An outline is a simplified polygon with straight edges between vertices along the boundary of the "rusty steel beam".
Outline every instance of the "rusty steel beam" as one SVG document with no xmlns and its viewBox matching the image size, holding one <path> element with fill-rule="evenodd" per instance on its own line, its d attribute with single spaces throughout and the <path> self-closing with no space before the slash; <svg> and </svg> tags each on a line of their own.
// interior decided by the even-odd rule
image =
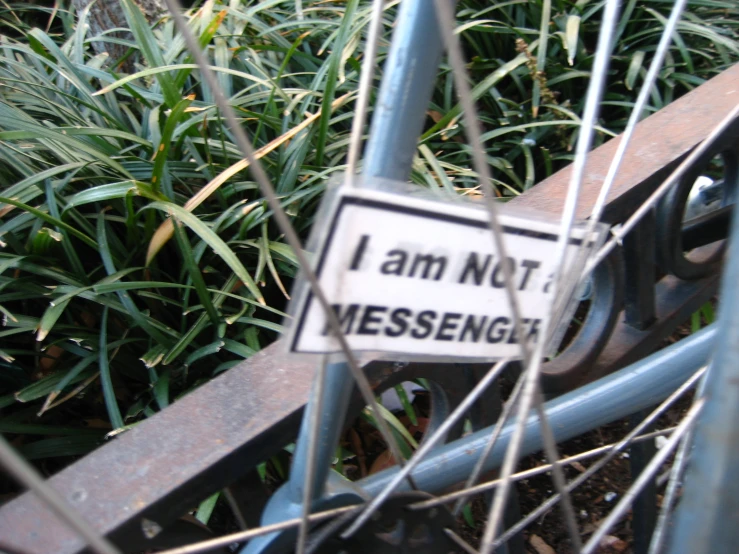
<svg viewBox="0 0 739 554">
<path fill-rule="evenodd" d="M 151 521 L 164 527 L 207 496 L 237 480 L 257 464 L 277 452 L 295 436 L 310 387 L 315 364 L 287 356 L 278 342 L 228 371 L 49 479 L 51 484 L 100 531 L 132 551 L 146 543 L 143 527 L 151 528 Z M 704 136 L 739 102 L 739 65 L 736 65 L 640 123 L 607 205 L 606 220 L 617 221 L 633 210 Z M 665 337 L 715 291 L 716 278 L 686 284 L 668 276 L 657 286 L 657 326 L 642 332 L 619 323 L 598 363 L 596 373 L 603 374 L 644 355 L 655 346 L 655 336 Z M 71 554 L 82 550 L 82 542 L 29 492 L 0 507 L 0 549 L 32 554 Z M 570 170 L 564 169 L 511 202 L 548 213 L 559 213 L 566 193 Z M 617 138 L 595 150 L 588 163 L 578 215 L 584 217 L 589 213 L 617 143 Z M 376 381 L 393 370 L 386 365 L 370 364 Z"/>
<path fill-rule="evenodd" d="M 142 525 L 154 522 L 162 526 L 173 521 L 202 500 L 202 490 L 218 490 L 229 484 L 289 442 L 296 431 L 314 372 L 314 364 L 293 359 L 284 353 L 281 344 L 274 344 L 180 399 L 171 406 L 114 439 L 51 478 L 51 483 L 95 527 L 118 543 L 134 550 L 143 540 Z M 31 494 L 27 493 L 0 509 L 0 549 L 37 554 L 65 554 L 79 551 L 83 545 L 80 539 Z"/>
</svg>

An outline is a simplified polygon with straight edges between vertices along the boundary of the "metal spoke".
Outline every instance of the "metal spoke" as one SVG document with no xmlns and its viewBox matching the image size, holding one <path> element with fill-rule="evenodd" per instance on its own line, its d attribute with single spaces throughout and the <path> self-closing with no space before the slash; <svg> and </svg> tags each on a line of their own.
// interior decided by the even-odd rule
<svg viewBox="0 0 739 554">
<path fill-rule="evenodd" d="M 668 440 L 660 449 L 634 483 L 624 494 L 621 500 L 591 537 L 584 547 L 581 554 L 592 554 L 598 547 L 601 541 L 610 529 L 627 511 L 638 494 L 649 482 L 667 459 L 683 437 L 691 428 L 705 403 L 705 399 L 701 399 L 694 404 Z"/>
<path fill-rule="evenodd" d="M 309 415 L 309 435 L 306 460 L 306 469 L 303 483 L 302 512 L 302 519 L 299 528 L 296 549 L 296 554 L 305 554 L 305 549 L 310 523 L 308 519 L 313 502 L 314 492 L 313 488 L 314 482 L 313 475 L 315 471 L 317 446 L 320 439 L 321 414 L 323 409 L 323 399 L 327 370 L 328 359 L 325 355 L 320 364 L 315 380 L 316 385 L 314 393 L 315 402 L 311 404 L 311 409 Z"/>
<path fill-rule="evenodd" d="M 664 29 L 658 46 L 631 113 L 625 129 L 618 140 L 617 148 L 586 225 L 585 237 L 590 237 L 593 233 L 603 214 L 607 199 L 624 158 L 635 129 L 641 118 L 654 86 L 676 28 L 686 4 L 688 0 L 676 0 Z M 585 257 L 591 252 L 587 247 L 587 242 L 583 241 L 572 267 L 574 272 L 586 261 Z M 570 282 L 573 290 L 581 281 L 576 274 Z M 563 313 L 564 306 L 559 306 L 555 314 Z M 564 294 L 560 297 L 564 303 L 569 295 Z M 582 279 L 590 273 L 583 273 Z"/>
<path fill-rule="evenodd" d="M 484 197 L 489 216 L 489 222 L 496 248 L 503 259 L 507 257 L 502 230 L 497 217 L 497 207 L 493 192 L 492 180 L 482 145 L 482 134 L 466 73 L 460 39 L 454 32 L 453 25 L 455 20 L 452 4 L 444 0 L 436 0 L 437 17 L 448 54 L 465 119 L 468 138 L 471 144 L 474 164 L 484 188 Z M 546 417 L 540 400 L 537 396 L 536 407 L 540 415 L 546 453 L 553 465 L 553 472 L 556 486 L 564 485 L 564 476 L 557 462 L 559 457 L 551 430 L 546 423 Z M 514 325 L 519 337 L 523 337 L 520 306 L 512 278 L 511 269 L 507 264 L 503 264 L 507 296 L 513 317 Z M 569 497 L 563 504 L 565 518 L 571 532 L 576 530 L 576 520 Z M 524 366 L 528 366 L 532 359 L 527 342 L 521 341 L 520 345 Z M 542 350 L 545 339 L 538 346 L 535 351 Z M 547 335 L 544 331 L 541 336 L 546 339 Z"/>
<path fill-rule="evenodd" d="M 12 448 L 5 438 L 0 435 L 0 465 L 20 483 L 36 495 L 63 521 L 83 538 L 94 552 L 98 554 L 118 554 L 121 552 L 89 524 L 85 520 L 74 507 L 46 482 L 41 475 Z"/>
<path fill-rule="evenodd" d="M 385 0 L 374 0 L 363 63 L 360 76 L 358 95 L 355 103 L 356 111 L 352 122 L 347 167 L 347 178 L 350 185 L 353 183 L 362 143 L 362 137 L 368 108 L 370 92 L 375 71 L 375 61 L 378 41 L 382 24 L 382 18 Z"/>
<path fill-rule="evenodd" d="M 584 169 L 584 156 L 588 151 L 592 142 L 596 115 L 606 76 L 611 40 L 617 17 L 618 2 L 613 0 L 606 2 L 593 72 L 578 142 L 577 151 L 565 206 L 564 214 L 557 243 L 558 258 L 563 261 L 568 243 Z M 482 553 L 489 554 L 492 550 L 494 541 L 499 528 L 510 487 L 510 477 L 513 473 L 520 449 L 526 422 L 532 406 L 538 396 L 539 375 L 544 347 L 549 334 L 549 328 L 553 315 L 554 303 L 552 309 L 542 320 L 542 335 L 546 339 L 536 344 L 534 356 L 525 374 L 526 381 L 524 386 L 516 424 L 508 446 L 501 470 L 501 485 L 497 490 L 490 511 L 482 541 Z M 561 263 L 555 270 L 553 278 L 554 298 L 557 298 L 562 271 Z M 553 470 L 558 469 L 555 463 Z"/>
<path fill-rule="evenodd" d="M 196 39 L 189 28 L 182 14 L 179 0 L 164 0 L 175 23 L 201 72 L 203 80 L 210 89 L 216 104 L 221 111 L 234 137 L 235 141 L 245 158 L 249 161 L 252 173 L 273 213 L 273 217 L 295 255 L 301 270 L 315 297 L 325 314 L 329 328 L 336 339 L 366 403 L 378 414 L 380 413 L 377 403 L 368 380 L 362 371 L 344 335 L 339 322 L 302 248 L 302 244 L 278 198 L 272 185 L 262 165 L 256 158 L 249 138 L 239 123 L 234 110 L 218 85 L 214 73 L 210 67 Z M 403 459 L 396 439 L 384 418 L 377 417 L 378 428 L 399 465 L 403 465 Z"/>
<path fill-rule="evenodd" d="M 607 198 L 624 158 L 630 141 L 637 125 L 641 118 L 655 84 L 676 28 L 686 4 L 688 0 L 676 0 L 645 78 L 624 131 L 619 138 L 619 143 L 590 216 L 589 223 L 589 231 L 592 232 L 595 223 L 600 221 L 606 202 Z"/>
<path fill-rule="evenodd" d="M 478 484 L 469 488 L 453 492 L 411 505 L 408 509 L 419 510 L 442 505 L 461 498 L 465 498 L 495 489 L 501 482 L 500 478 Z M 565 466 L 604 454 L 616 447 L 620 443 L 611 443 L 603 446 L 561 459 L 560 463 Z M 553 465 L 548 463 L 533 468 L 515 473 L 511 476 L 511 480 L 515 482 L 550 472 Z M 653 439 L 660 436 L 669 435 L 676 427 L 666 429 L 655 431 L 638 436 L 632 439 L 632 443 L 640 442 Z"/>
<path fill-rule="evenodd" d="M 478 554 L 478 552 L 461 537 L 451 529 L 446 528 L 448 529 L 444 529 L 444 533 L 456 543 L 462 549 L 469 554 Z"/>
<path fill-rule="evenodd" d="M 596 122 L 605 86 L 614 32 L 617 20 L 619 0 L 606 0 L 590 83 L 588 89 L 574 159 L 564 207 L 559 240 L 557 246 L 558 258 L 564 263 L 570 233 L 574 222 L 588 154 L 591 150 Z M 562 267 L 557 267 L 553 280 L 556 293 L 562 293 L 564 280 L 572 274 L 572 270 L 567 271 Z M 583 242 L 584 247 L 591 241 L 587 234 Z M 563 302 L 567 302 L 569 295 L 563 297 Z M 559 297 L 555 293 L 555 299 Z"/>
<path fill-rule="evenodd" d="M 379 36 L 382 24 L 382 17 L 384 6 L 384 0 L 375 0 L 373 6 L 365 51 L 365 57 L 361 72 L 357 99 L 355 105 L 356 112 L 352 125 L 348 157 L 347 177 L 348 183 L 352 187 L 361 146 L 362 136 L 369 100 L 369 95 L 374 75 L 374 66 Z M 306 470 L 303 486 L 303 515 L 298 535 L 296 550 L 297 554 L 305 554 L 306 542 L 310 525 L 308 519 L 311 509 L 313 498 L 313 474 L 315 470 L 317 445 L 320 439 L 319 435 L 321 422 L 320 417 L 323 407 L 323 399 L 328 359 L 324 357 L 317 376 L 316 401 L 310 416 L 310 426 Z"/>
<path fill-rule="evenodd" d="M 298 527 L 301 523 L 302 518 L 294 518 L 277 523 L 262 526 L 258 528 L 234 533 L 184 546 L 162 551 L 157 554 L 197 554 L 209 551 L 236 543 L 244 542 L 254 538 L 276 532 Z M 361 507 L 349 506 L 313 513 L 308 517 L 309 523 L 317 523 L 354 512 L 358 512 Z"/>
<path fill-rule="evenodd" d="M 341 536 L 347 538 L 353 535 L 376 511 L 387 498 L 423 459 L 425 455 L 445 437 L 448 432 L 469 410 L 477 400 L 498 377 L 510 360 L 504 359 L 493 366 L 485 376 L 445 420 L 433 434 L 424 440 L 419 448 L 405 465 L 377 496 L 372 499 L 363 512 Z"/>
<path fill-rule="evenodd" d="M 495 200 L 495 194 L 490 170 L 482 145 L 482 133 L 467 77 L 462 49 L 459 38 L 454 32 L 453 24 L 455 20 L 453 5 L 449 0 L 435 0 L 437 19 L 449 58 L 459 99 L 462 105 L 467 137 L 471 148 L 473 164 L 479 179 L 489 217 L 489 224 L 494 245 L 501 259 L 507 259 L 507 251 L 503 235 L 503 230 L 498 217 L 498 207 Z M 505 289 L 517 337 L 526 337 L 523 329 L 520 305 L 513 281 L 512 268 L 507 264 L 501 264 L 505 285 Z M 530 360 L 529 348 L 524 340 L 520 344 L 524 365 Z"/>
<path fill-rule="evenodd" d="M 670 175 L 628 219 L 620 227 L 612 230 L 610 239 L 586 265 L 583 271 L 583 275 L 588 275 L 623 239 L 656 204 L 673 185 L 712 147 L 714 142 L 720 137 L 739 116 L 739 103 L 680 164 Z"/>
<path fill-rule="evenodd" d="M 680 487 L 680 482 L 684 473 L 687 464 L 689 451 L 691 447 L 694 431 L 691 429 L 682 440 L 677 450 L 673 464 L 670 470 L 669 481 L 663 497 L 659 515 L 650 541 L 649 554 L 659 554 L 662 550 L 668 527 L 668 523 L 675 498 Z"/>
<path fill-rule="evenodd" d="M 665 493 L 663 497 L 662 504 L 651 538 L 649 550 L 649 554 L 658 554 L 662 551 L 662 547 L 666 536 L 670 513 L 689 459 L 690 450 L 692 446 L 695 431 L 692 427 L 682 440 L 678 448 L 669 473 L 669 479 Z M 706 370 L 700 382 L 695 396 L 694 403 L 704 397 L 707 382 L 708 370 Z"/>
<path fill-rule="evenodd" d="M 497 214 L 498 209 L 495 198 L 489 166 L 485 158 L 485 153 L 482 146 L 481 131 L 466 73 L 461 45 L 458 37 L 454 32 L 453 24 L 455 20 L 453 4 L 445 0 L 435 0 L 437 19 L 449 58 L 466 124 L 466 131 L 472 152 L 474 166 L 479 179 L 489 217 L 489 222 L 494 243 L 502 259 L 506 259 L 506 250 Z M 517 336 L 522 337 L 521 313 L 509 266 L 503 263 L 504 279 L 508 301 L 511 309 L 513 322 Z M 531 359 L 528 345 L 521 341 L 521 350 L 524 367 L 528 365 Z M 489 445 L 492 448 L 502 427 L 502 420 L 493 431 Z M 482 467 L 486 454 L 478 463 L 478 467 Z M 473 473 L 471 479 L 476 480 L 478 476 Z M 516 384 L 518 391 L 523 386 Z M 523 375 L 519 381 L 524 382 Z"/>
<path fill-rule="evenodd" d="M 581 547 L 581 542 L 574 507 L 570 496 L 556 444 L 554 437 L 543 407 L 543 402 L 540 400 L 535 403 L 537 412 L 542 430 L 542 435 L 544 450 L 547 458 L 552 466 L 552 480 L 561 498 L 561 507 L 574 550 L 579 551 Z"/>
<path fill-rule="evenodd" d="M 444 0 L 436 0 L 437 14 L 454 75 L 459 97 L 464 111 L 468 137 L 471 144 L 474 164 L 486 193 L 484 196 L 490 217 L 490 224 L 496 246 L 501 256 L 505 258 L 505 248 L 497 217 L 497 209 L 493 195 L 489 168 L 482 147 L 481 132 L 465 70 L 461 47 L 458 37 L 453 32 L 454 15 L 451 4 Z M 584 156 L 590 148 L 597 109 L 602 91 L 608 59 L 607 52 L 610 48 L 610 39 L 614 27 L 617 2 L 607 4 L 603 27 L 607 31 L 601 33 L 599 44 L 602 48 L 596 57 L 593 84 L 587 102 L 578 144 L 578 153 L 569 190 L 557 247 L 558 257 L 563 263 L 567 249 L 584 167 Z M 524 365 L 527 369 L 523 398 L 519 412 L 518 433 L 514 432 L 503 469 L 503 474 L 511 474 L 517 458 L 523 423 L 528 416 L 532 403 L 536 404 L 538 412 L 543 415 L 538 396 L 538 378 L 543 350 L 548 338 L 548 322 L 552 315 L 543 319 L 542 341 L 536 344 L 533 359 L 529 354 L 527 344 L 521 343 Z M 496 494 L 485 535 L 494 535 L 505 504 L 508 488 L 504 485 Z M 542 433 L 550 437 L 544 441 L 547 455 L 552 458 L 555 485 L 564 484 L 564 477 L 555 461 L 558 457 L 554 440 L 546 423 L 542 421 Z M 504 265 L 507 292 L 515 327 L 520 330 L 520 311 L 509 268 Z M 565 518 L 571 531 L 577 527 L 571 504 L 567 501 L 563 503 Z M 554 275 L 553 298 L 557 298 L 558 284 L 561 277 L 561 267 L 556 267 Z M 573 542 L 578 540 L 573 532 Z M 483 540 L 483 551 L 487 548 Z"/>
<path fill-rule="evenodd" d="M 694 374 L 680 387 L 666 399 L 620 441 L 604 456 L 566 486 L 568 491 L 572 491 L 579 486 L 605 466 L 610 460 L 634 442 L 635 437 L 654 422 L 671 406 L 689 390 L 693 388 L 698 380 L 705 374 L 707 368 L 703 367 Z M 557 503 L 560 498 L 560 494 L 554 494 L 515 525 L 509 529 L 496 541 L 496 545 L 502 544 L 515 535 Z"/>
<path fill-rule="evenodd" d="M 518 379 L 515 386 L 498 419 L 485 447 L 480 455 L 472 472 L 465 483 L 463 489 L 470 489 L 474 486 L 483 470 L 486 461 L 497 441 L 506 422 L 511 414 L 521 392 L 524 381 L 523 379 Z M 467 500 L 468 496 L 466 495 L 459 498 L 453 510 L 454 515 L 458 516 Z"/>
<path fill-rule="evenodd" d="M 310 542 L 307 547 L 306 554 L 313 554 L 319 551 L 324 542 L 335 533 L 349 523 L 364 505 L 360 505 L 354 510 L 348 511 L 319 527 L 312 537 Z"/>
</svg>

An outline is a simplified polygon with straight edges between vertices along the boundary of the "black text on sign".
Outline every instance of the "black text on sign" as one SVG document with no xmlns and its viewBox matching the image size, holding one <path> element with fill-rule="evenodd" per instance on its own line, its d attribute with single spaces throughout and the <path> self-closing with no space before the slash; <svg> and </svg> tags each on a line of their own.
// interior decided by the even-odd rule
<svg viewBox="0 0 739 554">
<path fill-rule="evenodd" d="M 409 359 L 435 357 L 469 359 L 495 359 L 520 356 L 520 341 L 534 343 L 540 339 L 540 325 L 552 303 L 551 276 L 558 261 L 556 257 L 557 225 L 540 219 L 501 214 L 506 252 L 504 257 L 495 248 L 485 211 L 476 206 L 405 197 L 385 192 L 348 188 L 338 194 L 327 221 L 328 229 L 317 253 L 316 274 L 352 350 L 403 354 Z M 290 350 L 303 353 L 327 353 L 340 351 L 323 310 L 309 291 L 299 301 L 290 338 Z M 522 330 L 516 331 L 508 301 L 504 277 L 506 264 L 510 269 L 522 316 Z M 581 231 L 575 230 L 569 242 L 568 258 L 581 243 Z"/>
</svg>

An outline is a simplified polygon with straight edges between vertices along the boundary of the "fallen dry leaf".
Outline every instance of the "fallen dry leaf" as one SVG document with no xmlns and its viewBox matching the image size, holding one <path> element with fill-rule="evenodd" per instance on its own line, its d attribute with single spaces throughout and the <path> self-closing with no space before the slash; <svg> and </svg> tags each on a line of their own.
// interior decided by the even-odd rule
<svg viewBox="0 0 739 554">
<path fill-rule="evenodd" d="M 570 465 L 580 472 L 583 473 L 586 471 L 586 468 L 580 463 L 576 461 L 577 462 L 574 462 Z"/>
<path fill-rule="evenodd" d="M 361 476 L 364 477 L 367 475 L 366 461 L 366 457 L 361 440 L 358 433 L 352 427 L 349 431 L 349 436 L 352 446 L 354 452 L 357 458 L 359 466 Z"/>
<path fill-rule="evenodd" d="M 541 538 L 538 535 L 532 534 L 529 540 L 530 545 L 535 549 L 538 554 L 556 554 L 556 551 Z"/>
<path fill-rule="evenodd" d="M 45 349 L 44 356 L 39 359 L 39 366 L 41 377 L 45 376 L 51 373 L 59 359 L 64 352 L 64 349 L 57 345 L 52 344 Z"/>
<path fill-rule="evenodd" d="M 369 473 L 371 475 L 383 470 L 391 467 L 395 465 L 396 463 L 394 458 L 389 450 L 385 450 L 377 457 L 370 468 Z"/>
<path fill-rule="evenodd" d="M 428 110 L 428 114 L 434 122 L 435 123 L 439 123 L 439 121 L 443 118 L 443 114 L 437 111 L 433 110 Z"/>
<path fill-rule="evenodd" d="M 628 544 L 624 541 L 615 536 L 607 535 L 601 540 L 600 544 L 601 548 L 605 549 L 605 552 L 610 553 L 619 554 L 623 552 L 628 548 Z"/>
</svg>

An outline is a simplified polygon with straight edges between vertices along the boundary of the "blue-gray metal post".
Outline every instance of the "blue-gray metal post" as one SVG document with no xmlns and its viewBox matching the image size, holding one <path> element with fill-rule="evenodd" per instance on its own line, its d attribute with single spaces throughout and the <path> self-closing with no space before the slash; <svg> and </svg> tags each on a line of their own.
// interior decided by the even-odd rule
<svg viewBox="0 0 739 554">
<path fill-rule="evenodd" d="M 404 0 L 401 4 L 390 50 L 384 66 L 384 75 L 373 117 L 362 173 L 366 177 L 375 177 L 405 181 L 409 176 L 433 87 L 443 48 L 434 10 L 427 0 Z M 322 409 L 318 415 L 321 441 L 316 447 L 312 489 L 314 503 L 325 497 L 327 478 L 341 431 L 345 422 L 348 401 L 354 382 L 350 371 L 346 363 L 332 363 L 327 366 L 322 402 L 313 394 L 309 400 L 302 423 L 293 459 L 289 483 L 274 495 L 263 515 L 263 524 L 300 516 L 306 474 L 311 414 L 319 403 Z M 277 540 L 274 534 L 251 542 L 245 551 L 249 553 L 266 551 Z M 361 186 L 372 187 L 371 179 L 363 179 Z"/>
<path fill-rule="evenodd" d="M 739 551 L 739 445 L 739 336 L 739 214 L 735 208 L 729 242 L 728 257 L 721 288 L 717 336 L 715 354 L 706 378 L 705 393 L 706 403 L 698 421 L 683 493 L 676 514 L 669 549 L 670 554 L 727 554 Z"/>
<path fill-rule="evenodd" d="M 434 12 L 425 0 L 405 0 L 401 5 L 399 16 L 390 51 L 384 67 L 384 75 L 373 117 L 362 173 L 367 177 L 378 177 L 403 181 L 408 179 L 433 87 L 442 51 L 442 44 Z M 328 365 L 321 412 L 319 417 L 322 438 L 317 450 L 316 467 L 313 477 L 314 500 L 320 498 L 343 424 L 353 383 L 350 371 L 344 362 Z M 290 477 L 291 500 L 301 502 L 308 445 L 309 417 L 305 417 L 302 423 Z M 317 399 L 311 398 L 305 411 L 308 415 Z M 372 179 L 364 179 L 361 184 L 366 187 L 372 187 Z"/>
</svg>

